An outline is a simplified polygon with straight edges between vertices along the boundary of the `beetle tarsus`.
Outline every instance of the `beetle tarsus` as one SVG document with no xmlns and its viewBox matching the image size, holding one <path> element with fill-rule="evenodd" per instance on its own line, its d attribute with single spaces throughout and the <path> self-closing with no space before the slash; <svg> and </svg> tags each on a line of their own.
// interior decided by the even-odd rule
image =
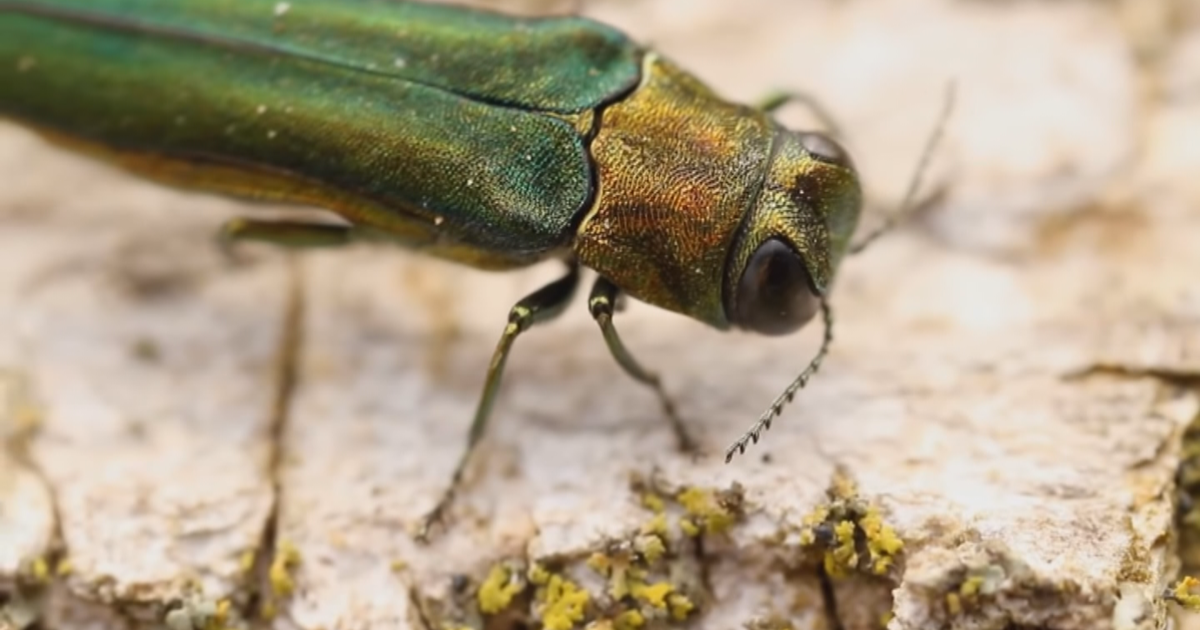
<svg viewBox="0 0 1200 630">
<path fill-rule="evenodd" d="M 619 300 L 620 290 L 610 281 L 600 276 L 593 286 L 588 303 L 590 312 L 601 329 L 603 336 L 612 356 L 626 373 L 636 380 L 652 388 L 657 396 L 674 433 L 679 450 L 685 453 L 694 453 L 698 451 L 698 444 L 688 431 L 686 426 L 678 414 L 674 402 L 664 389 L 658 375 L 643 368 L 629 352 L 621 340 L 612 321 L 614 310 Z"/>
<path fill-rule="evenodd" d="M 516 337 L 534 325 L 552 319 L 561 313 L 572 297 L 578 285 L 579 275 L 579 264 L 571 261 L 567 274 L 524 298 L 511 308 L 506 326 L 490 362 L 483 391 L 473 420 L 468 431 L 467 443 L 457 462 L 449 484 L 436 505 L 424 517 L 416 538 L 420 542 L 429 542 L 431 529 L 443 520 L 446 512 L 452 504 L 472 455 L 483 436 L 491 409 L 500 384 L 504 366 Z"/>
</svg>

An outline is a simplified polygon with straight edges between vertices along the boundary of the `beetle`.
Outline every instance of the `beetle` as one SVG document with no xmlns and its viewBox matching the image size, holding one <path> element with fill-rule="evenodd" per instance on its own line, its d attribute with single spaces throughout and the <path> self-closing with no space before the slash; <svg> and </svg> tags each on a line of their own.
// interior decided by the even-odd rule
<svg viewBox="0 0 1200 630">
<path fill-rule="evenodd" d="M 514 304 L 489 367 L 465 448 L 446 491 L 425 521 L 426 532 L 450 504 L 470 456 L 482 436 L 514 341 L 531 326 L 555 318 L 575 294 L 582 266 L 598 272 L 587 304 L 614 359 L 630 376 L 655 390 L 683 448 L 693 444 L 656 376 L 627 351 L 613 324 L 614 305 L 621 293 L 723 330 L 737 328 L 767 335 L 791 334 L 821 313 L 825 332 L 820 348 L 804 370 L 726 453 L 726 461 L 748 446 L 817 370 L 832 341 L 832 313 L 827 300 L 839 263 L 850 250 L 863 202 L 859 178 L 849 155 L 829 133 L 788 130 L 772 114 L 793 98 L 786 95 L 751 106 L 729 102 L 679 66 L 609 26 L 577 16 L 526 18 L 454 6 L 378 0 L 0 0 L 0 113 L 56 142 L 168 185 L 253 199 L 322 207 L 341 217 L 342 224 L 236 219 L 223 229 L 228 238 L 301 246 L 328 246 L 380 239 L 484 270 L 509 270 L 556 258 L 567 263 L 565 275 Z"/>
</svg>

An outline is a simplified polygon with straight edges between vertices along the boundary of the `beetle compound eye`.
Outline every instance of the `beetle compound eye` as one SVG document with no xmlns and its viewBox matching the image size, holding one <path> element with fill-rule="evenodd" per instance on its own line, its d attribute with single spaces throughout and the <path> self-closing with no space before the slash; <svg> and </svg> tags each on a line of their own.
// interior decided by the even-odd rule
<svg viewBox="0 0 1200 630">
<path fill-rule="evenodd" d="M 739 282 L 736 296 L 735 315 L 737 325 L 766 335 L 780 335 L 793 332 L 813 318 L 819 308 L 820 300 L 804 262 L 793 249 L 777 239 L 770 239 L 761 244 L 751 257 Z"/>
<path fill-rule="evenodd" d="M 852 164 L 849 155 L 842 146 L 826 134 L 815 132 L 797 133 L 801 145 L 815 157 L 821 161 L 845 167 L 852 168 Z"/>
</svg>

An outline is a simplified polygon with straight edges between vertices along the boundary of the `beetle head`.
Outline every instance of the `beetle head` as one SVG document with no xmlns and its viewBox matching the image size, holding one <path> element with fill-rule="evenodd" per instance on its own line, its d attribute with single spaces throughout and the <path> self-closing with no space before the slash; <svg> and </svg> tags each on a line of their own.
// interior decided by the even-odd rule
<svg viewBox="0 0 1200 630">
<path fill-rule="evenodd" d="M 755 205 L 742 224 L 727 262 L 724 294 L 726 316 L 732 325 L 771 336 L 794 332 L 814 317 L 831 284 L 836 268 L 847 249 L 858 220 L 862 199 L 858 176 L 846 151 L 828 136 L 817 132 L 794 132 L 781 129 L 776 134 L 771 161 Z"/>
</svg>

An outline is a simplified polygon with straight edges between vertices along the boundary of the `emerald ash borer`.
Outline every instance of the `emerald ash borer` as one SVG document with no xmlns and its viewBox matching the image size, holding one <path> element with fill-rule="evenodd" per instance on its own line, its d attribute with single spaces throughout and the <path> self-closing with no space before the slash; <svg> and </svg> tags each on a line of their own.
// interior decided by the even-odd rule
<svg viewBox="0 0 1200 630">
<path fill-rule="evenodd" d="M 566 263 L 566 274 L 513 306 L 490 365 L 462 458 L 446 492 L 425 524 L 435 521 L 449 504 L 470 454 L 484 430 L 512 344 L 524 331 L 559 314 L 578 288 L 581 265 L 598 273 L 587 304 L 614 358 L 629 376 L 655 389 L 683 447 L 692 445 L 656 375 L 642 367 L 625 348 L 612 322 L 619 293 L 723 329 L 738 328 L 771 336 L 792 333 L 821 313 L 826 333 L 817 355 L 726 454 L 744 450 L 818 368 L 832 340 L 832 316 L 827 299 L 840 261 L 850 252 L 862 202 L 859 180 L 848 153 L 827 134 L 784 129 L 771 114 L 789 98 L 773 98 L 756 107 L 727 102 L 688 72 L 608 26 L 581 17 L 523 18 L 453 6 L 379 0 L 0 0 L 0 113 L 52 140 L 165 184 L 256 199 L 323 207 L 345 222 L 311 223 L 238 220 L 226 227 L 225 236 L 299 246 L 324 246 L 378 239 L 482 269 L 506 271 L 554 258 Z"/>
</svg>

